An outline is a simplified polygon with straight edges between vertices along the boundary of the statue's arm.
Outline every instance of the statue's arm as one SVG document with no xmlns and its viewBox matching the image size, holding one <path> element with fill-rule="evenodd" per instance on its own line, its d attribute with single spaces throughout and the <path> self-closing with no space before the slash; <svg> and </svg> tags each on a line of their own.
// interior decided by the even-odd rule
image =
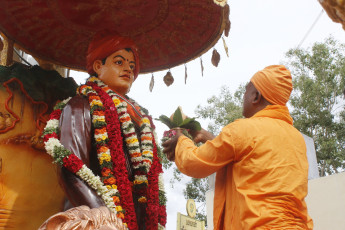
<svg viewBox="0 0 345 230">
<path fill-rule="evenodd" d="M 92 139 L 91 127 L 90 106 L 87 99 L 80 96 L 74 96 L 69 102 L 64 109 L 60 119 L 60 126 L 61 134 L 60 141 L 66 148 L 70 150 L 82 160 L 87 167 L 90 167 L 91 151 L 91 137 Z M 69 171 L 64 167 L 59 169 L 60 182 L 70 202 L 74 206 L 86 205 L 92 208 L 99 207 L 105 205 L 102 199 L 97 195 L 95 191 L 77 176 Z"/>
</svg>

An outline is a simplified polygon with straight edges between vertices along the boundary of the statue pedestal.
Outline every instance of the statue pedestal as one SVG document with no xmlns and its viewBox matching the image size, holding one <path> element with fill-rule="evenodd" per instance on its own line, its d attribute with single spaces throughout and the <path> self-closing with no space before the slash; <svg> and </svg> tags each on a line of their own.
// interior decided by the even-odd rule
<svg viewBox="0 0 345 230">
<path fill-rule="evenodd" d="M 190 217 L 182 214 L 178 212 L 177 219 L 177 230 L 203 230 L 205 229 L 205 225 L 204 221 L 200 221 Z"/>
</svg>

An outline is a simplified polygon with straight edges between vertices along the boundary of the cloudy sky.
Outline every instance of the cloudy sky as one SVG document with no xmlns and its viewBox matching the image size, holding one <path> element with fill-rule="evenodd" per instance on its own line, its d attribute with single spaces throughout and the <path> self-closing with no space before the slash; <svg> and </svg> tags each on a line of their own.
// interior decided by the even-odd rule
<svg viewBox="0 0 345 230">
<path fill-rule="evenodd" d="M 322 8 L 317 0 L 249 0 L 245 1 L 235 0 L 228 2 L 230 6 L 230 14 L 231 28 L 229 37 L 225 39 L 229 49 L 229 57 L 225 55 L 222 39 L 215 46 L 222 57 L 217 68 L 210 63 L 212 50 L 202 56 L 204 67 L 204 76 L 201 75 L 200 58 L 187 63 L 187 71 L 188 75 L 187 84 L 184 83 L 184 65 L 170 70 L 175 80 L 174 84 L 168 87 L 163 83 L 163 78 L 167 71 L 154 73 L 155 84 L 152 92 L 148 91 L 151 78 L 151 74 L 139 76 L 128 95 L 149 110 L 151 115 L 156 118 L 162 114 L 169 115 L 173 113 L 177 106 L 181 106 L 186 115 L 195 116 L 194 112 L 197 105 L 206 105 L 206 100 L 213 95 L 218 95 L 222 85 L 227 85 L 234 92 L 241 83 L 246 83 L 255 72 L 269 65 L 281 63 L 284 59 L 284 54 L 291 48 L 295 48 L 303 41 L 300 48 L 308 48 L 315 42 L 323 42 L 328 36 L 332 35 L 338 40 L 345 43 L 345 32 L 340 24 L 332 22 L 325 12 L 321 13 Z M 171 173 L 167 172 L 165 177 L 168 200 L 167 208 L 168 216 L 167 230 L 176 230 L 176 221 L 177 211 L 186 215 L 186 201 L 183 196 L 182 191 L 184 187 L 184 183 L 177 183 L 172 190 L 169 184 Z M 86 75 L 75 72 L 70 73 L 78 82 L 82 82 Z M 158 136 L 161 136 L 166 127 L 156 122 Z M 321 15 L 313 28 L 305 39 L 304 38 L 320 14 Z M 207 126 L 206 121 L 202 121 L 203 126 Z"/>
</svg>

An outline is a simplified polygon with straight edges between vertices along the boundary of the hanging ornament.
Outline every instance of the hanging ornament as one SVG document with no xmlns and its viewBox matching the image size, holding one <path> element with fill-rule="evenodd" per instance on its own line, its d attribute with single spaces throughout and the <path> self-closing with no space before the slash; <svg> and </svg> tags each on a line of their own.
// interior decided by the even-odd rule
<svg viewBox="0 0 345 230">
<path fill-rule="evenodd" d="M 224 33 L 226 37 L 228 37 L 231 25 L 230 18 L 229 20 L 230 9 L 228 3 L 225 7 L 224 11 L 225 19 L 225 24 Z"/>
<path fill-rule="evenodd" d="M 229 57 L 228 51 L 228 47 L 225 41 L 224 37 L 222 37 L 224 48 L 226 52 L 227 57 Z"/>
<path fill-rule="evenodd" d="M 186 85 L 187 77 L 187 67 L 185 63 L 185 83 Z"/>
<path fill-rule="evenodd" d="M 152 92 L 154 85 L 154 76 L 152 72 L 151 82 L 150 80 L 149 88 L 150 92 Z"/>
<path fill-rule="evenodd" d="M 174 79 L 170 71 L 171 70 L 169 70 L 166 75 L 165 75 L 163 79 L 165 84 L 169 87 L 174 81 Z"/>
<path fill-rule="evenodd" d="M 230 10 L 230 8 L 228 4 L 227 3 L 224 7 L 224 14 L 227 19 L 229 18 Z"/>
<path fill-rule="evenodd" d="M 227 38 L 228 37 L 231 25 L 231 23 L 229 19 L 228 21 L 226 21 L 225 25 L 224 34 Z"/>
<path fill-rule="evenodd" d="M 217 67 L 219 63 L 220 59 L 220 54 L 216 51 L 218 50 L 214 49 L 212 55 L 211 61 L 214 66 Z"/>
<path fill-rule="evenodd" d="M 202 58 L 200 57 L 201 70 L 202 76 L 203 77 L 204 68 Z"/>
</svg>

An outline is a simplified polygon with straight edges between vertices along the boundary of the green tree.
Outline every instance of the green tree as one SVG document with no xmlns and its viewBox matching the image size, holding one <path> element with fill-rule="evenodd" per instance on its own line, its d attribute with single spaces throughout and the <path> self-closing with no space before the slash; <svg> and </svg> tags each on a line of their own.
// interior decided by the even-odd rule
<svg viewBox="0 0 345 230">
<path fill-rule="evenodd" d="M 198 105 L 195 111 L 198 117 L 205 119 L 209 119 L 210 121 L 207 129 L 214 134 L 218 134 L 221 130 L 221 128 L 241 117 L 242 117 L 242 103 L 243 95 L 245 91 L 245 86 L 241 85 L 232 96 L 230 89 L 226 86 L 222 86 L 219 95 L 213 96 L 207 100 L 207 105 L 205 106 Z"/>
<path fill-rule="evenodd" d="M 311 48 L 305 49 L 291 49 L 285 54 L 288 59 L 286 64 L 292 73 L 294 89 L 289 101 L 292 107 L 291 114 L 294 120 L 294 126 L 303 133 L 310 136 L 314 139 L 319 169 L 321 176 L 332 174 L 344 169 L 345 151 L 345 104 L 343 98 L 343 91 L 345 87 L 345 45 L 330 37 L 322 43 L 315 43 Z"/>
</svg>

